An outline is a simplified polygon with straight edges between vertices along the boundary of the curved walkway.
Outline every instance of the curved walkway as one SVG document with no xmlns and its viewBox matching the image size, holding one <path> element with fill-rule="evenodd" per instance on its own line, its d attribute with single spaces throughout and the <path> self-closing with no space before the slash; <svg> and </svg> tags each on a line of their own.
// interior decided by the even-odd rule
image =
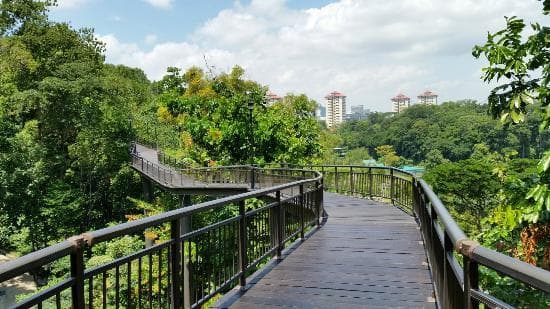
<svg viewBox="0 0 550 309">
<path fill-rule="evenodd" d="M 309 308 L 355 308 L 359 307 L 378 308 L 436 308 L 433 296 L 433 288 L 421 236 L 414 218 L 388 204 L 329 193 L 325 193 L 324 206 L 329 216 L 326 224 L 264 275 L 251 281 L 246 292 L 231 304 L 222 304 L 221 307 L 242 308 L 275 308 L 286 307 Z"/>
<path fill-rule="evenodd" d="M 228 195 L 245 192 L 249 190 L 249 184 L 241 181 L 233 181 L 236 179 L 224 179 L 221 172 L 210 172 L 212 176 L 216 175 L 219 178 L 209 182 L 199 178 L 197 173 L 193 175 L 187 174 L 185 172 L 191 173 L 192 169 L 186 170 L 177 169 L 159 162 L 157 150 L 136 143 L 132 155 L 132 167 L 146 177 L 150 179 L 168 190 L 177 194 L 195 194 Z M 204 169 L 199 172 L 206 174 L 208 170 Z M 232 171 L 235 173 L 244 173 L 241 171 Z"/>
</svg>

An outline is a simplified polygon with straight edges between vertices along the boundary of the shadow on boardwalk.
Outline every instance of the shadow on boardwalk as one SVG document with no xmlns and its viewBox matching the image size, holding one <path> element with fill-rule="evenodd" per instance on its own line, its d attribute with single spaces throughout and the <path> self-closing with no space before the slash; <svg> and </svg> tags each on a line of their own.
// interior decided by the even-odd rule
<svg viewBox="0 0 550 309">
<path fill-rule="evenodd" d="M 386 308 L 390 307 L 417 308 L 435 308 L 432 283 L 420 234 L 413 217 L 390 205 L 372 201 L 333 194 L 325 193 L 325 208 L 329 216 L 327 223 L 278 263 L 274 263 L 268 271 L 264 270 L 252 280 L 244 293 L 236 293 L 231 297 L 225 298 L 218 306 L 222 308 L 274 308 L 287 307 L 310 308 L 347 308 L 351 307 Z"/>
</svg>

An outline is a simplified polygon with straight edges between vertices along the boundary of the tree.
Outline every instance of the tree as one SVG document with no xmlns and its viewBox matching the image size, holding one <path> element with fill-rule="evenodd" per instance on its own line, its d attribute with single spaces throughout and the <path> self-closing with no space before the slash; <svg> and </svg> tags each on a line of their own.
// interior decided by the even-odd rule
<svg viewBox="0 0 550 309">
<path fill-rule="evenodd" d="M 125 196 L 138 194 L 139 180 L 128 166 L 128 146 L 133 137 L 132 112 L 147 99 L 150 84 L 140 70 L 104 64 L 103 44 L 95 39 L 92 31 L 88 29 L 74 30 L 67 24 L 48 21 L 46 14 L 47 5 L 54 1 L 0 1 L 0 128 L 0 210 L 3 222 L 8 222 L 19 239 L 3 240 L 2 247 L 19 246 L 19 254 L 38 249 L 58 239 L 103 226 L 108 222 L 121 220 L 128 209 L 134 207 Z"/>
<path fill-rule="evenodd" d="M 540 131 L 548 131 L 550 124 L 550 114 L 548 110 L 550 102 L 550 91 L 549 87 L 550 77 L 550 28 L 536 23 L 531 23 L 532 34 L 523 39 L 522 34 L 527 24 L 521 19 L 514 16 L 506 18 L 506 28 L 492 34 L 488 32 L 487 41 L 484 45 L 473 47 L 473 56 L 477 58 L 484 56 L 490 64 L 483 69 L 483 81 L 492 82 L 502 82 L 490 92 L 488 99 L 490 113 L 504 122 L 520 123 L 524 121 L 531 105 L 535 105 L 540 110 L 542 117 Z M 521 220 L 534 223 L 541 221 L 546 222 L 550 221 L 550 151 L 546 151 L 538 166 L 539 178 L 539 183 L 532 188 L 527 196 L 533 209 L 522 214 Z M 543 15 L 550 15 L 550 1 L 544 1 L 543 8 Z"/>
<path fill-rule="evenodd" d="M 395 166 L 399 162 L 401 158 L 397 155 L 395 151 L 391 145 L 382 145 L 376 148 L 376 153 L 378 157 L 378 159 L 384 163 L 384 165 L 389 166 Z"/>
<path fill-rule="evenodd" d="M 477 238 L 482 230 L 481 218 L 486 217 L 494 207 L 498 206 L 497 194 L 501 186 L 499 179 L 493 174 L 494 165 L 489 160 L 483 159 L 468 159 L 463 161 L 444 163 L 439 165 L 427 171 L 424 178 L 432 187 L 445 204 L 458 219 L 467 234 Z"/>
<path fill-rule="evenodd" d="M 213 77 L 207 77 L 201 69 L 192 67 L 180 76 L 185 92 L 165 91 L 157 98 L 158 115 L 162 123 L 168 125 L 179 138 L 177 145 L 172 145 L 167 151 L 184 162 L 201 166 L 219 164 L 276 162 L 299 163 L 317 155 L 319 151 L 318 133 L 319 127 L 313 115 L 317 103 L 304 95 L 286 95 L 282 101 L 266 107 L 264 98 L 267 89 L 253 81 L 243 79 L 244 70 L 236 65 L 229 73 L 223 73 Z"/>
</svg>

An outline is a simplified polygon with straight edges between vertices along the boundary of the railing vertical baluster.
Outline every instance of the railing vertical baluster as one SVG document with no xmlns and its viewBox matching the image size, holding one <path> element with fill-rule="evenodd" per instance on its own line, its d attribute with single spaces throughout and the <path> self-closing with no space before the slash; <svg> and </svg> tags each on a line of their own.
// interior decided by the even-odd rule
<svg viewBox="0 0 550 309">
<path fill-rule="evenodd" d="M 369 198 L 372 199 L 373 197 L 373 180 L 372 169 L 370 166 L 368 169 L 369 187 Z"/>
<path fill-rule="evenodd" d="M 354 181 L 353 172 L 353 168 L 354 167 L 350 166 L 350 172 L 349 170 L 350 176 L 349 180 L 350 182 L 350 192 L 353 197 L 354 194 L 354 183 L 353 179 Z"/>
<path fill-rule="evenodd" d="M 447 257 L 448 253 L 452 254 L 454 249 L 454 245 L 450 239 L 446 230 L 444 231 L 443 250 L 443 289 L 446 296 L 444 298 L 448 304 L 453 304 L 453 298 L 456 296 L 451 294 L 452 290 L 451 281 L 450 283 L 452 273 L 452 269 L 449 263 L 450 263 Z"/>
<path fill-rule="evenodd" d="M 390 195 L 391 203 L 394 204 L 395 204 L 394 196 L 395 190 L 395 185 L 394 172 L 393 168 L 390 168 Z"/>
<path fill-rule="evenodd" d="M 305 238 L 305 222 L 304 224 L 305 218 L 304 219 L 305 213 L 305 206 L 304 185 L 302 184 L 301 183 L 299 188 L 300 194 L 300 237 L 303 241 Z"/>
<path fill-rule="evenodd" d="M 276 200 L 277 204 L 276 209 L 277 217 L 276 215 L 277 233 L 277 251 L 276 249 L 278 259 L 281 259 L 284 242 L 284 233 L 283 212 L 284 212 L 283 207 L 281 203 L 281 191 L 277 191 L 276 194 Z"/>
<path fill-rule="evenodd" d="M 80 236 L 77 236 L 70 239 L 73 243 L 73 250 L 71 253 L 70 257 L 71 277 L 74 278 L 74 283 L 71 289 L 72 299 L 72 304 L 73 308 L 80 309 L 85 308 L 84 283 L 84 259 L 83 255 L 84 243 L 84 238 Z"/>
<path fill-rule="evenodd" d="M 318 228 L 320 226 L 321 214 L 321 203 L 322 199 L 323 191 L 322 181 L 318 181 L 315 186 L 316 188 L 316 201 L 315 208 L 317 213 L 316 224 Z"/>
<path fill-rule="evenodd" d="M 254 189 L 255 187 L 255 181 L 256 183 L 255 174 L 255 168 L 256 167 L 252 166 L 250 171 L 251 175 L 251 182 L 250 180 L 251 185 L 251 189 Z"/>
<path fill-rule="evenodd" d="M 468 256 L 463 255 L 463 261 L 464 267 L 463 265 L 464 279 L 464 302 L 465 308 L 469 309 L 478 308 L 480 304 L 476 300 L 471 297 L 471 289 L 478 289 L 478 283 L 479 278 L 478 267 L 478 263 L 472 260 Z"/>
<path fill-rule="evenodd" d="M 239 212 L 240 216 L 239 225 L 239 263 L 240 267 L 239 284 L 242 289 L 246 286 L 246 277 L 247 263 L 248 265 L 247 258 L 247 241 L 246 220 L 246 216 L 245 201 L 243 200 L 239 202 Z"/>
<path fill-rule="evenodd" d="M 181 252 L 182 246 L 180 242 L 180 238 L 181 232 L 180 228 L 181 226 L 181 220 L 179 217 L 178 219 L 171 221 L 171 235 L 172 243 L 170 247 L 170 253 L 171 251 L 170 260 L 171 271 L 170 276 L 170 309 L 179 309 L 181 306 L 182 293 L 180 288 L 181 284 L 180 276 L 181 270 Z"/>
<path fill-rule="evenodd" d="M 336 192 L 339 192 L 339 181 L 338 177 L 339 178 L 337 166 L 333 167 L 335 168 L 335 188 Z"/>
</svg>

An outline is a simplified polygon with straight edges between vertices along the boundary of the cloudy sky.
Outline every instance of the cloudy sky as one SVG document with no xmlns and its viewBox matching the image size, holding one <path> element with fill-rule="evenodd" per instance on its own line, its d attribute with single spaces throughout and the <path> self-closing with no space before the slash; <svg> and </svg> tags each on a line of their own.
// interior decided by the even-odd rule
<svg viewBox="0 0 550 309">
<path fill-rule="evenodd" d="M 93 27 L 98 37 L 106 43 L 108 62 L 142 68 L 152 81 L 161 78 L 169 65 L 185 69 L 194 65 L 205 68 L 205 60 L 217 72 L 227 71 L 236 64 L 245 68 L 247 77 L 268 86 L 277 94 L 304 93 L 321 103 L 327 93 L 336 90 L 347 95 L 348 105 L 363 105 L 371 110 L 391 111 L 390 98 L 402 91 L 415 101 L 418 94 L 428 89 L 438 93 L 440 101 L 470 99 L 484 101 L 490 88 L 479 79 L 484 62 L 473 58 L 470 53 L 473 45 L 483 43 L 488 30 L 493 32 L 504 27 L 504 16 L 518 15 L 529 21 L 536 21 L 548 24 L 548 19 L 543 20 L 540 1 L 531 0 L 313 0 L 262 0 L 242 1 L 220 0 L 59 0 L 59 7 L 52 10 L 51 15 L 54 20 L 67 21 L 75 27 Z"/>
</svg>

